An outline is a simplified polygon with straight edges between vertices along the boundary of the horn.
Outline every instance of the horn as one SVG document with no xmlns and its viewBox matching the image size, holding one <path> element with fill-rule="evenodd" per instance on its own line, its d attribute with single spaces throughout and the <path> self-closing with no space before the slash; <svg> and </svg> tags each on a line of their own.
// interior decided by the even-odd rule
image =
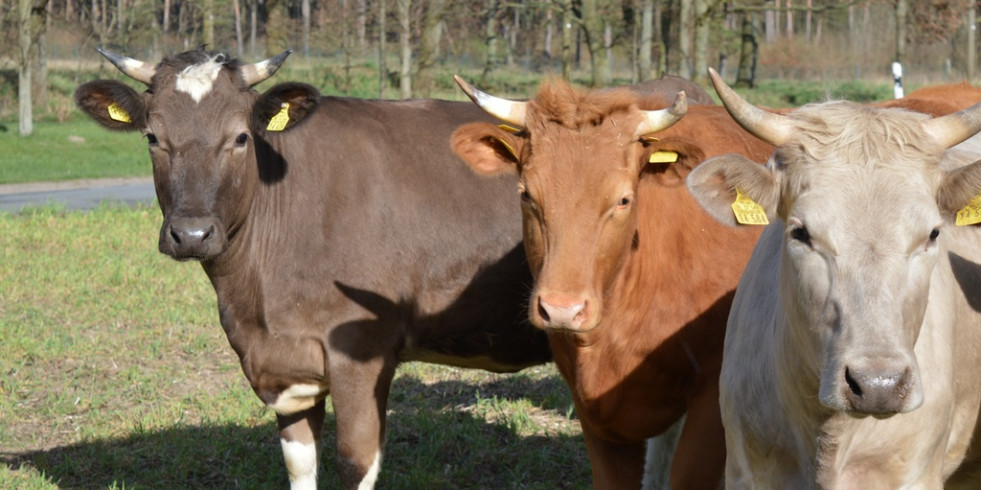
<svg viewBox="0 0 981 490">
<path fill-rule="evenodd" d="M 479 90 L 462 79 L 462 78 L 454 74 L 454 80 L 472 101 L 479 107 L 489 114 L 505 122 L 524 128 L 525 122 L 527 103 L 514 101 L 496 97 L 488 94 Z"/>
<path fill-rule="evenodd" d="M 279 54 L 266 60 L 251 64 L 243 65 L 240 69 L 240 73 L 244 82 L 251 87 L 271 77 L 281 66 L 288 56 L 292 53 L 292 49 L 288 49 Z"/>
<path fill-rule="evenodd" d="M 981 102 L 957 112 L 929 120 L 925 124 L 925 131 L 946 148 L 949 148 L 960 143 L 981 131 Z"/>
<path fill-rule="evenodd" d="M 747 131 L 761 139 L 776 146 L 784 144 L 795 129 L 794 121 L 788 117 L 768 112 L 758 108 L 748 102 L 740 96 L 725 83 L 714 69 L 709 68 L 708 72 L 717 93 L 728 111 L 735 121 Z"/>
<path fill-rule="evenodd" d="M 148 63 L 113 53 L 98 46 L 96 50 L 101 54 L 117 68 L 123 73 L 133 79 L 141 82 L 150 86 L 152 77 L 156 74 L 156 67 Z"/>
<path fill-rule="evenodd" d="M 677 94 L 671 107 L 665 109 L 644 111 L 645 116 L 644 120 L 640 123 L 635 131 L 634 137 L 638 137 L 664 130 L 678 122 L 686 114 L 688 107 L 686 93 L 680 90 Z"/>
</svg>

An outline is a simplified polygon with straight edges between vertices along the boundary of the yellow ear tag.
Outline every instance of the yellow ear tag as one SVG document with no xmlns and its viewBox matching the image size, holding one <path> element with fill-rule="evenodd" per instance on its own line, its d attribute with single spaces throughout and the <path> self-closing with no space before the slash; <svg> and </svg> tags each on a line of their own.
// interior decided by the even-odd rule
<svg viewBox="0 0 981 490">
<path fill-rule="evenodd" d="M 109 117 L 113 120 L 126 123 L 130 123 L 132 122 L 129 114 L 121 107 L 115 102 L 114 102 L 107 107 Z"/>
<path fill-rule="evenodd" d="M 738 223 L 746 225 L 765 225 L 770 224 L 764 210 L 760 205 L 736 189 L 737 198 L 731 205 Z"/>
<path fill-rule="evenodd" d="M 286 127 L 289 121 L 289 110 L 290 104 L 284 101 L 281 105 L 281 110 L 276 115 L 272 117 L 267 127 L 267 131 L 283 131 Z"/>
<path fill-rule="evenodd" d="M 678 153 L 671 151 L 656 151 L 650 155 L 649 159 L 649 163 L 672 163 L 678 161 Z"/>
<path fill-rule="evenodd" d="M 957 212 L 955 222 L 956 226 L 966 226 L 981 223 L 981 193 L 972 198 L 966 206 Z"/>
<path fill-rule="evenodd" d="M 518 133 L 522 131 L 520 128 L 513 127 L 505 124 L 499 124 L 498 127 L 499 128 L 510 133 L 514 134 Z"/>
<path fill-rule="evenodd" d="M 504 140 L 500 138 L 494 138 L 505 147 L 515 160 L 518 160 L 518 157 L 515 152 L 511 145 L 510 145 Z"/>
</svg>

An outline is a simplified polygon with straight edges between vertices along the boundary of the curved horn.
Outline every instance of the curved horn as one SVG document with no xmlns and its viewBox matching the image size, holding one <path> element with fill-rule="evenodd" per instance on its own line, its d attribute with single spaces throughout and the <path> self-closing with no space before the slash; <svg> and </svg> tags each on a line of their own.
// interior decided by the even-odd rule
<svg viewBox="0 0 981 490">
<path fill-rule="evenodd" d="M 458 76 L 454 74 L 454 80 L 472 101 L 479 107 L 489 114 L 507 123 L 513 124 L 522 128 L 525 128 L 525 121 L 527 102 L 518 102 L 496 97 L 481 91 L 468 83 Z"/>
<path fill-rule="evenodd" d="M 249 88 L 271 77 L 281 66 L 288 56 L 292 53 L 292 49 L 288 49 L 279 54 L 266 60 L 247 65 L 243 65 L 240 69 L 240 73 L 243 80 Z"/>
<path fill-rule="evenodd" d="M 925 124 L 925 131 L 945 148 L 949 148 L 960 143 L 981 131 L 981 102 L 961 111 L 929 120 Z"/>
<path fill-rule="evenodd" d="M 747 131 L 761 139 L 777 146 L 785 143 L 795 128 L 793 121 L 788 117 L 768 112 L 758 108 L 745 100 L 729 87 L 725 83 L 714 69 L 708 68 L 709 74 L 716 91 L 728 111 L 735 121 Z"/>
<path fill-rule="evenodd" d="M 638 126 L 633 136 L 638 137 L 664 130 L 678 122 L 686 113 L 688 108 L 687 101 L 687 97 L 685 91 L 681 91 L 677 93 L 672 106 L 664 109 L 644 111 L 645 117 Z"/>
<path fill-rule="evenodd" d="M 123 73 L 133 79 L 141 82 L 150 86 L 152 77 L 156 74 L 156 67 L 148 63 L 113 53 L 98 46 L 96 50 L 101 54 L 117 68 Z"/>
</svg>

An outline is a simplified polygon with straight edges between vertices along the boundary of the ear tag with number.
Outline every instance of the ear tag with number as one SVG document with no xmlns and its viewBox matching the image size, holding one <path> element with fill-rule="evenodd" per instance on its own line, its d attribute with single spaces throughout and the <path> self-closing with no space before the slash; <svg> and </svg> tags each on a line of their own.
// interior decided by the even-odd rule
<svg viewBox="0 0 981 490">
<path fill-rule="evenodd" d="M 121 122 L 128 123 L 132 122 L 129 114 L 120 106 L 115 101 L 107 107 L 110 119 Z"/>
<path fill-rule="evenodd" d="M 981 223 L 981 193 L 972 198 L 966 206 L 957 212 L 955 222 L 956 226 L 966 226 Z"/>
<path fill-rule="evenodd" d="M 284 101 L 281 105 L 281 110 L 276 115 L 272 117 L 267 127 L 267 131 L 283 131 L 286 127 L 289 121 L 289 110 L 290 104 Z"/>
<path fill-rule="evenodd" d="M 746 225 L 767 225 L 769 222 L 764 209 L 756 202 L 736 189 L 737 198 L 731 205 L 738 223 Z"/>
<path fill-rule="evenodd" d="M 672 163 L 678 161 L 678 153 L 671 151 L 656 151 L 650 155 L 649 159 L 649 163 Z"/>
</svg>

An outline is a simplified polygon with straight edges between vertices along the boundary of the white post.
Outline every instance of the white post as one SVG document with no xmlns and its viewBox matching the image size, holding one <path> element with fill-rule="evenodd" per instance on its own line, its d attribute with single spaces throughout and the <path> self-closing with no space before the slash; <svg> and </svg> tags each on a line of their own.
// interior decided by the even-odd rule
<svg viewBox="0 0 981 490">
<path fill-rule="evenodd" d="M 894 97 L 897 99 L 904 97 L 904 92 L 902 84 L 902 65 L 897 61 L 892 62 L 892 71 L 894 79 Z"/>
</svg>

